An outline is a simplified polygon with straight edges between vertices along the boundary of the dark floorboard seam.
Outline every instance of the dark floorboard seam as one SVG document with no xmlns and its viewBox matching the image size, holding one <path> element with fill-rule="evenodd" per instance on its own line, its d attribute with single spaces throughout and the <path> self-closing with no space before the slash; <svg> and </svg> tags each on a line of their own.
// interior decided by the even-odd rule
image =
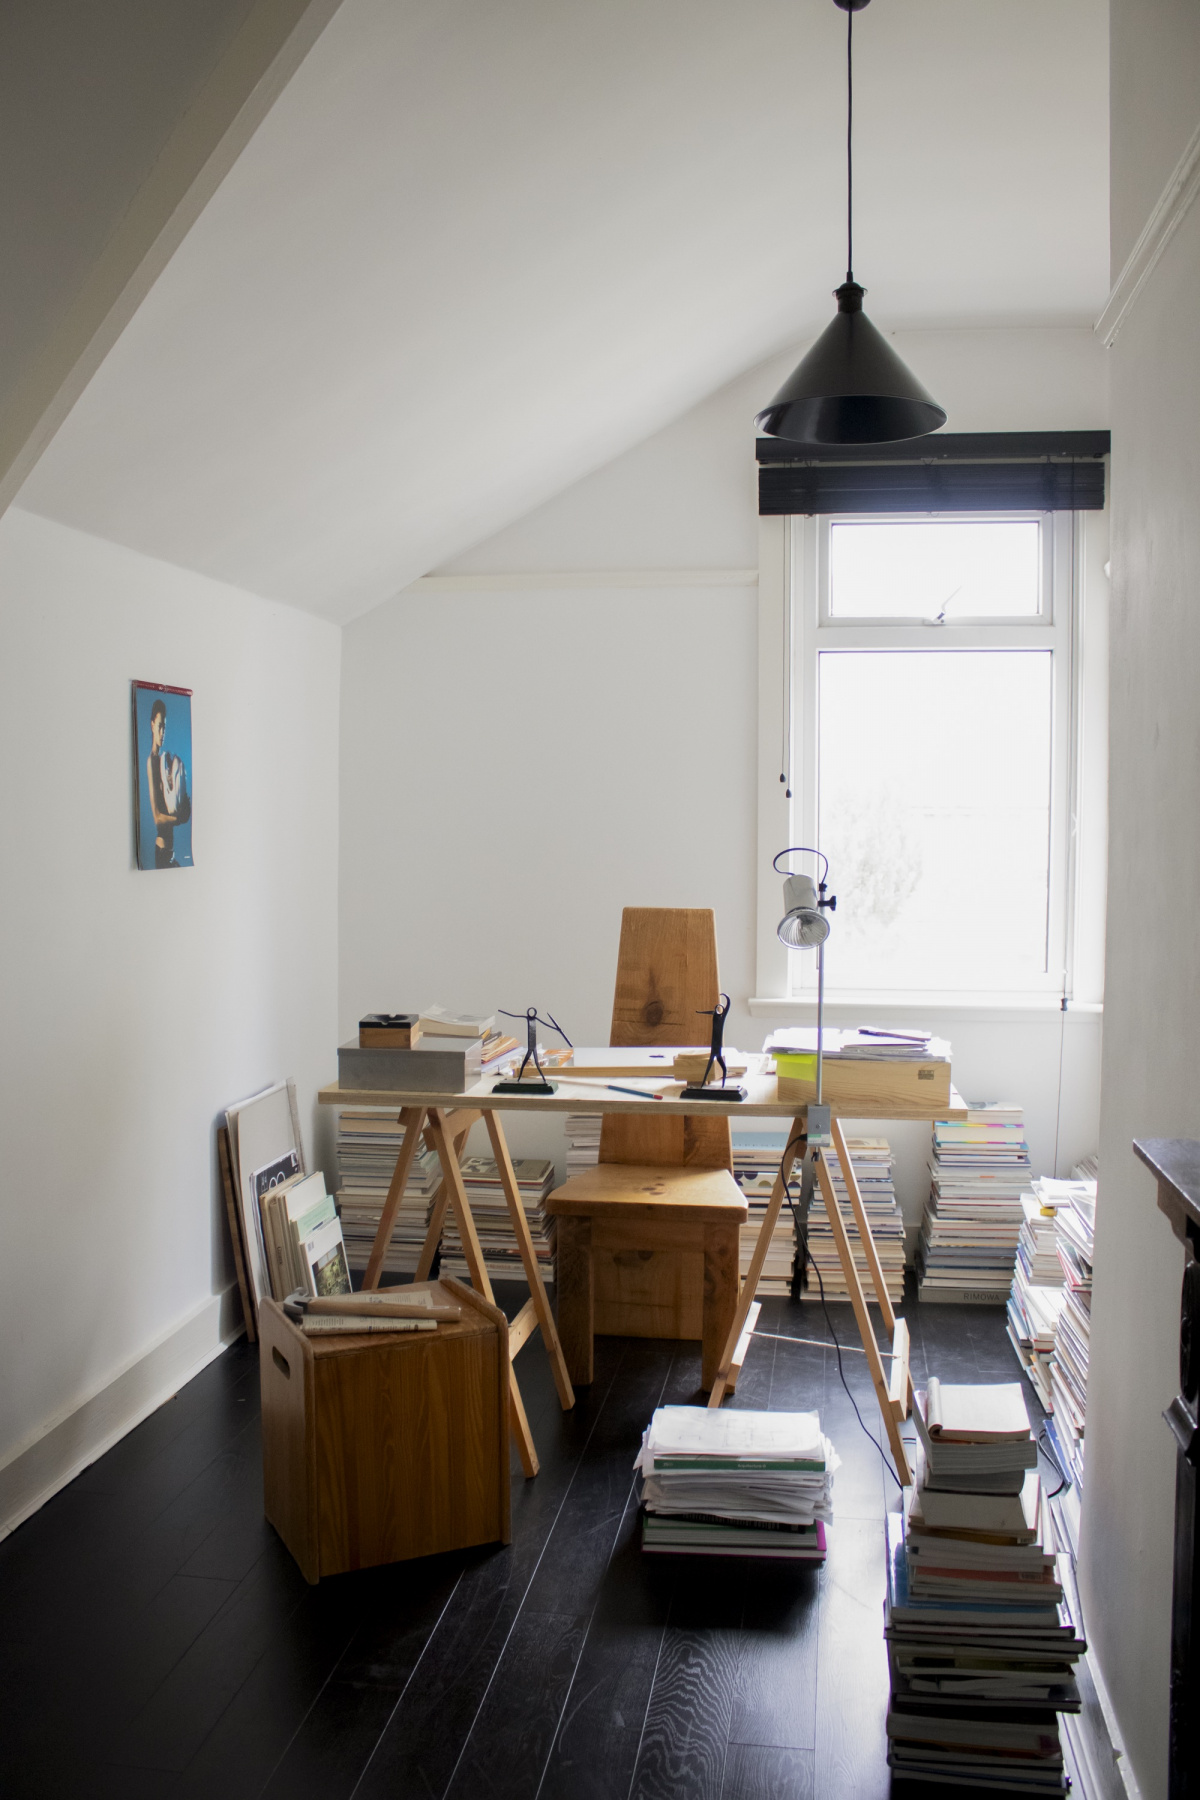
<svg viewBox="0 0 1200 1800">
<path fill-rule="evenodd" d="M 624 1352 L 618 1359 L 602 1401 L 577 1457 L 571 1476 L 564 1490 L 539 1554 L 528 1579 L 522 1599 L 516 1610 L 494 1665 L 443 1791 L 449 1792 L 494 1682 L 506 1649 L 522 1613 L 525 1599 L 529 1594 L 578 1474 L 580 1465 L 600 1421 L 625 1358 Z M 403 1691 L 389 1717 L 348 1799 L 354 1800 L 394 1719 L 410 1683 L 435 1636 L 452 1598 L 452 1593 L 407 1680 Z M 461 1574 L 453 1589 L 455 1593 L 462 1578 Z"/>
<path fill-rule="evenodd" d="M 573 1671 L 554 1732 L 551 1737 L 545 1761 L 540 1775 L 537 1789 L 534 1796 L 534 1800 L 539 1800 L 554 1756 L 554 1752 L 561 1735 L 570 1705 L 577 1674 L 583 1658 L 603 1594 L 603 1577 L 597 1587 L 596 1595 L 580 1645 L 580 1652 Z M 621 1533 L 635 1486 L 635 1476 L 631 1474 L 629 1489 L 624 1507 L 615 1529 L 606 1569 L 611 1566 L 612 1559 L 616 1546 L 620 1541 Z M 673 1366 L 673 1362 L 669 1361 L 665 1370 L 659 1392 L 659 1405 L 670 1380 Z M 642 1730 L 644 1730 L 645 1716 L 643 1716 Z M 661 1655 L 661 1641 L 658 1653 Z M 547 1536 L 547 1545 L 550 1543 Z M 654 1689 L 651 1682 L 651 1691 Z M 464 1742 L 464 1753 L 466 1747 Z"/>
</svg>

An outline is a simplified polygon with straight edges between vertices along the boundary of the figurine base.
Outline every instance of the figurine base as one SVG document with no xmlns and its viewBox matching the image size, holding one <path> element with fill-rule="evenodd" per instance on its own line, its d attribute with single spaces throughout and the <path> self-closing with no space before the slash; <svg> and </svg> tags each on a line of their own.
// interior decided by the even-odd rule
<svg viewBox="0 0 1200 1800">
<path fill-rule="evenodd" d="M 540 1081 L 518 1080 L 497 1081 L 490 1092 L 497 1094 L 519 1094 L 542 1097 L 554 1095 L 558 1091 L 557 1084 L 544 1080 Z"/>
<path fill-rule="evenodd" d="M 731 1086 L 715 1083 L 710 1085 L 700 1086 L 686 1086 L 678 1098 L 682 1100 L 700 1100 L 738 1102 L 747 1098 L 747 1090 L 739 1085 Z"/>
</svg>

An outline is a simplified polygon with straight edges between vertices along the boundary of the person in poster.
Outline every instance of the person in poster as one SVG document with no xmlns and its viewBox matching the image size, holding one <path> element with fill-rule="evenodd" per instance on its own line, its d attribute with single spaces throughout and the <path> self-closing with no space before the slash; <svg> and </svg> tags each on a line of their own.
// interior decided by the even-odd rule
<svg viewBox="0 0 1200 1800">
<path fill-rule="evenodd" d="M 135 745 L 137 792 L 137 852 L 139 869 L 192 866 L 191 831 L 191 791 L 188 766 L 191 759 L 190 690 L 164 688 L 155 684 L 134 683 Z"/>
</svg>

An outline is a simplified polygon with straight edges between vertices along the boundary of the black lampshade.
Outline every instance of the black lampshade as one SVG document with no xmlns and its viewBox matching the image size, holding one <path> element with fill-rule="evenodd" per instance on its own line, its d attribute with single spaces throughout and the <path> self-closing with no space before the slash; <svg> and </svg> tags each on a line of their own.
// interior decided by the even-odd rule
<svg viewBox="0 0 1200 1800">
<path fill-rule="evenodd" d="M 836 290 L 838 313 L 766 408 L 755 417 L 761 435 L 814 446 L 891 442 L 923 436 L 943 426 L 947 416 L 862 311 L 863 287 L 849 280 Z"/>
</svg>

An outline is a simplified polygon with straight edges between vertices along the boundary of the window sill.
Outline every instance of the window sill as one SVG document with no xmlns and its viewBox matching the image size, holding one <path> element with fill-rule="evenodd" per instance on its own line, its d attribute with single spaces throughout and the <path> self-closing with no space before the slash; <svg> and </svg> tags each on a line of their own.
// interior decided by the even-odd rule
<svg viewBox="0 0 1200 1800">
<path fill-rule="evenodd" d="M 943 995 L 931 996 L 863 993 L 852 997 L 825 997 L 825 1019 L 831 1024 L 859 1023 L 865 1018 L 899 1024 L 907 1020 L 928 1025 L 964 1023 L 1049 1023 L 1062 1018 L 1060 999 L 1054 995 L 1037 996 L 1019 995 L 1007 998 L 990 994 L 948 999 Z M 751 997 L 747 1003 L 751 1016 L 815 1021 L 817 1006 L 815 994 L 783 997 Z M 1102 1017 L 1103 1002 L 1069 1000 L 1065 1022 L 1081 1023 Z"/>
</svg>

